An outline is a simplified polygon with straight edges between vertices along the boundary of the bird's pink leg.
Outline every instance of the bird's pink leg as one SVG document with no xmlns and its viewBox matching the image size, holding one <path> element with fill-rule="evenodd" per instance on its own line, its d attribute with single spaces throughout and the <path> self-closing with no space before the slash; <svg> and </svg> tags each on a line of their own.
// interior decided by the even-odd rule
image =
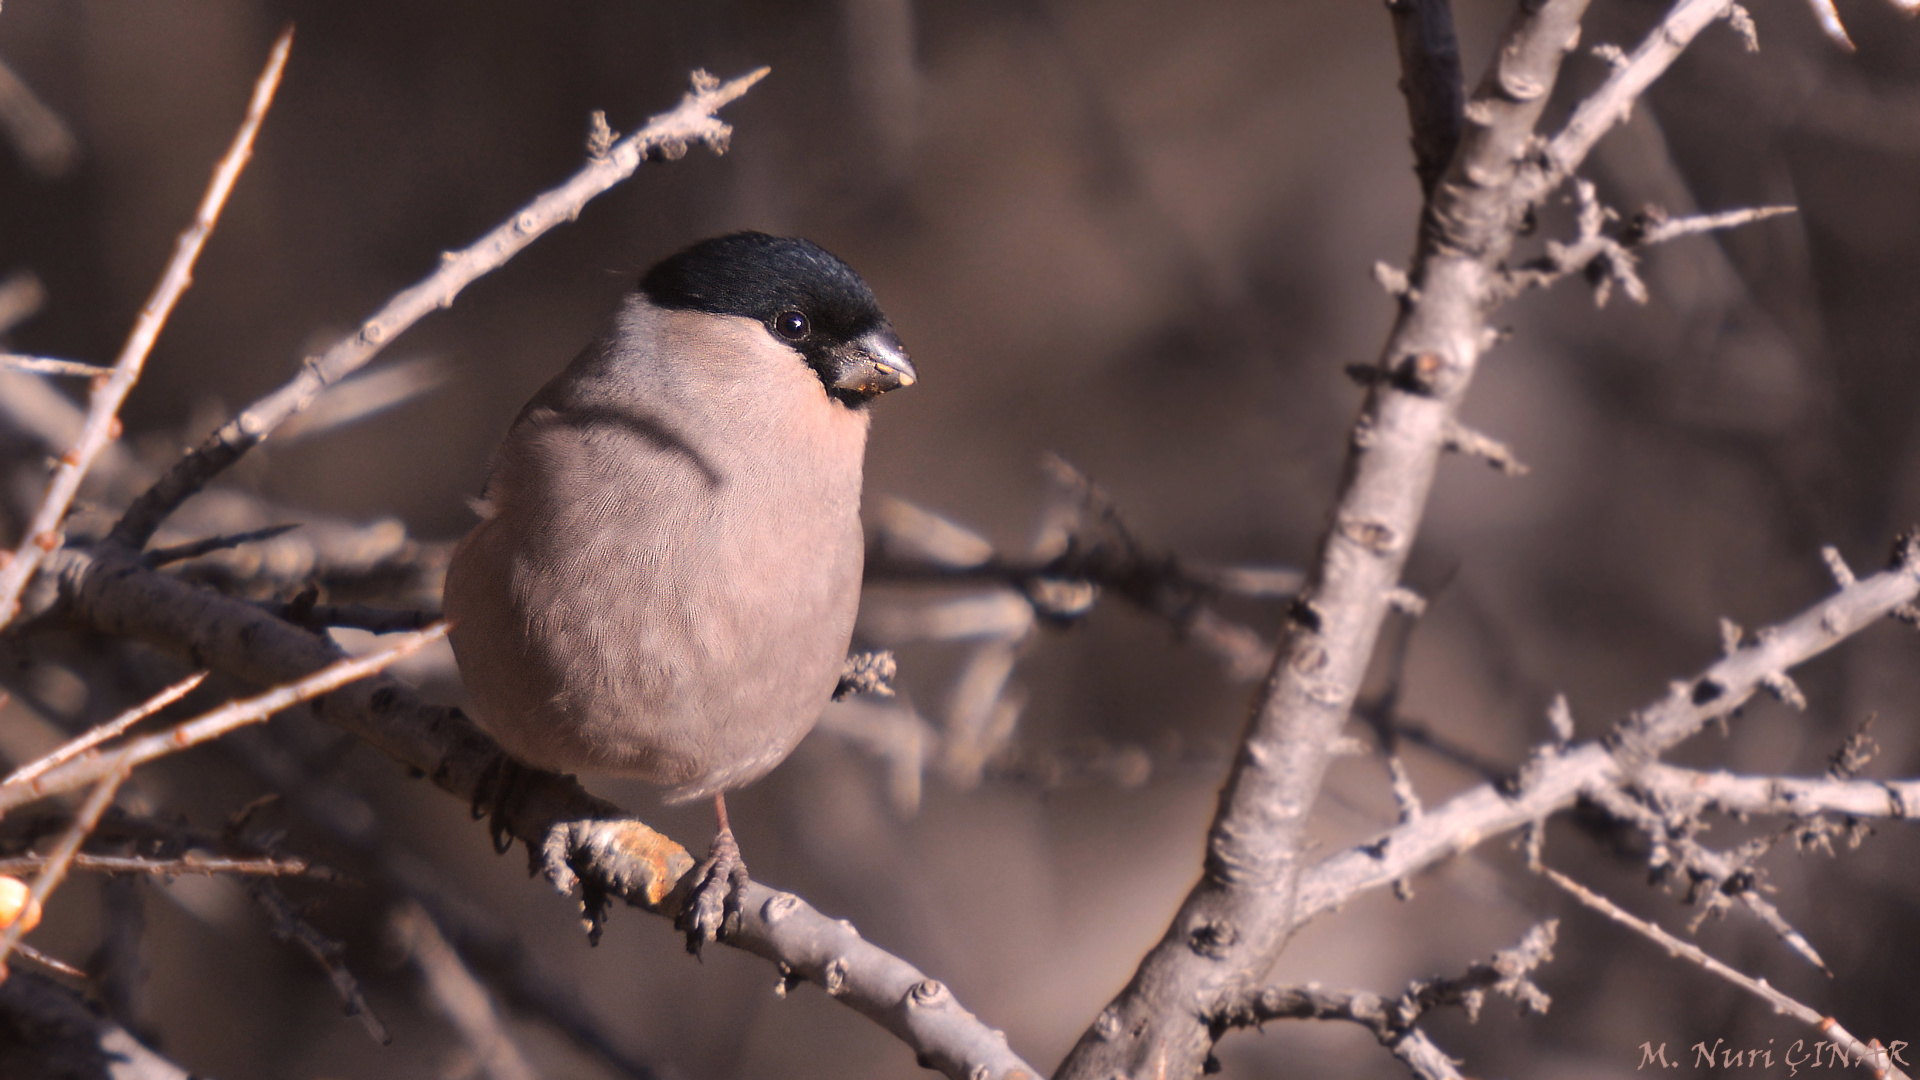
<svg viewBox="0 0 1920 1080">
<path fill-rule="evenodd" d="M 686 932 L 689 952 L 698 955 L 703 944 L 716 940 L 738 924 L 742 901 L 749 877 L 730 826 L 723 793 L 715 793 L 715 808 L 719 829 L 711 844 L 707 859 L 697 871 L 699 876 L 682 909 L 678 927 Z"/>
</svg>

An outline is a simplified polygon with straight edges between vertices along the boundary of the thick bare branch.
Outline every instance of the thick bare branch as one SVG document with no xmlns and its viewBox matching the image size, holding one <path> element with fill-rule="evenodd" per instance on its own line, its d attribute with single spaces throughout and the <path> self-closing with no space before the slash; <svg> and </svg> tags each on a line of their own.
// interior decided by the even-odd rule
<svg viewBox="0 0 1920 1080">
<path fill-rule="evenodd" d="M 1409 291 L 1352 438 L 1352 451 L 1331 523 L 1229 778 L 1209 837 L 1205 871 L 1161 940 L 1062 1065 L 1062 1080 L 1106 1080 L 1113 1076 L 1197 1076 L 1210 1052 L 1213 1035 L 1198 1016 L 1254 985 L 1272 965 L 1300 919 L 1295 905 L 1308 819 L 1340 728 L 1348 717 L 1419 524 L 1428 489 L 1487 336 L 1485 322 L 1497 266 L 1509 250 L 1529 205 L 1514 190 L 1522 159 L 1567 49 L 1576 41 L 1585 0 L 1551 0 L 1521 6 L 1502 36 L 1497 56 L 1463 113 L 1468 127 L 1428 207 Z"/>
</svg>

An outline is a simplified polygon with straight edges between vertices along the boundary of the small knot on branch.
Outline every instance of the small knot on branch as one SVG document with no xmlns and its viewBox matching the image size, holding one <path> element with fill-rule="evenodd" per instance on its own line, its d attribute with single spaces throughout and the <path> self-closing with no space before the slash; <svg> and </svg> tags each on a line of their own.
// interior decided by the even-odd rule
<svg viewBox="0 0 1920 1080">
<path fill-rule="evenodd" d="M 890 650 L 878 650 L 851 654 L 845 662 L 831 700 L 840 701 L 855 694 L 870 694 L 891 698 L 896 693 L 891 681 L 897 676 L 897 659 Z"/>
<path fill-rule="evenodd" d="M 1481 459 L 1506 476 L 1514 477 L 1526 475 L 1531 468 L 1519 460 L 1509 446 L 1457 421 L 1449 421 L 1443 436 L 1445 449 Z"/>
<path fill-rule="evenodd" d="M 606 159 L 618 137 L 608 123 L 605 110 L 594 110 L 590 115 L 587 143 L 587 153 L 590 158 L 597 161 Z"/>
</svg>

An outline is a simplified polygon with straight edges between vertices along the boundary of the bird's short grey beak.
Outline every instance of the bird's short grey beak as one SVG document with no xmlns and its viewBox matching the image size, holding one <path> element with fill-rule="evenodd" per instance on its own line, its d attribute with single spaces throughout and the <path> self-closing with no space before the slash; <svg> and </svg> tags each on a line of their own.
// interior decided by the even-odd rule
<svg viewBox="0 0 1920 1080">
<path fill-rule="evenodd" d="M 912 385 L 917 381 L 917 373 L 897 336 L 890 327 L 882 326 L 855 339 L 837 352 L 836 375 L 833 381 L 834 389 L 870 396 Z"/>
</svg>

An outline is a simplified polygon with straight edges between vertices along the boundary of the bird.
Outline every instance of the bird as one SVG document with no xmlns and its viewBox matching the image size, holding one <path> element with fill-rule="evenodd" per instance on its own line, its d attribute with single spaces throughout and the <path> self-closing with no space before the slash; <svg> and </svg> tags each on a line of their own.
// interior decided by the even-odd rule
<svg viewBox="0 0 1920 1080">
<path fill-rule="evenodd" d="M 507 430 L 475 508 L 481 520 L 456 547 L 445 578 L 443 611 L 474 718 L 516 762 L 555 772 L 611 774 L 665 786 L 669 803 L 713 797 L 719 830 L 681 919 L 693 951 L 723 930 L 748 879 L 726 813 L 724 793 L 761 778 L 789 755 L 833 696 L 851 641 L 863 572 L 864 542 L 859 512 L 871 401 L 919 379 L 914 365 L 867 283 L 841 259 L 804 239 L 740 231 L 699 242 L 659 262 L 641 277 L 599 337 L 530 399 Z"/>
</svg>

